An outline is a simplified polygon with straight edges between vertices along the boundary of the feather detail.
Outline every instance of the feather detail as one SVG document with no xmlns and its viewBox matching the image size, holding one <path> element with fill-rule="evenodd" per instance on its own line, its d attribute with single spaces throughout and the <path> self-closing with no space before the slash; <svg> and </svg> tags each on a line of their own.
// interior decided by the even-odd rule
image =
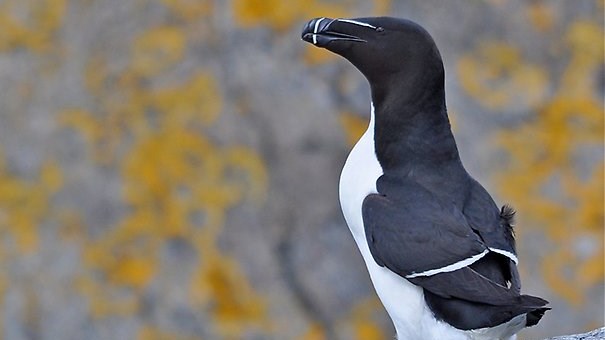
<svg viewBox="0 0 605 340">
<path fill-rule="evenodd" d="M 515 226 L 515 216 L 516 212 L 514 208 L 510 205 L 508 204 L 504 204 L 506 205 L 503 205 L 500 212 L 500 216 L 504 223 L 508 225 L 511 229 Z"/>
</svg>

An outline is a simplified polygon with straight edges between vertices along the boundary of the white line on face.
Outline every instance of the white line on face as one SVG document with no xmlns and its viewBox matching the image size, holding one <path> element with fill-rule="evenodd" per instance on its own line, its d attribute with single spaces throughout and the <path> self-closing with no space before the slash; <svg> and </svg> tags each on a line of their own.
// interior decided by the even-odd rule
<svg viewBox="0 0 605 340">
<path fill-rule="evenodd" d="M 313 44 L 316 45 L 317 43 L 317 33 L 320 22 L 324 20 L 326 18 L 322 18 L 318 20 L 317 20 L 314 27 L 313 36 Z"/>
<path fill-rule="evenodd" d="M 344 22 L 360 26 L 376 29 L 376 27 L 367 23 L 362 22 L 354 20 L 348 19 L 336 19 L 337 21 Z"/>
</svg>

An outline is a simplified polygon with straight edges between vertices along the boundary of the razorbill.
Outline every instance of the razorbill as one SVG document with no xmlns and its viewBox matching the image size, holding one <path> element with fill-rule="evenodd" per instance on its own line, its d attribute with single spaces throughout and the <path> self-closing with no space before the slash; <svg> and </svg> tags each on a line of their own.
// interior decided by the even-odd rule
<svg viewBox="0 0 605 340">
<path fill-rule="evenodd" d="M 386 17 L 348 19 L 315 18 L 306 24 L 302 33 L 303 40 L 342 56 L 353 64 L 369 80 L 372 102 L 369 126 L 348 156 L 340 177 L 339 196 L 344 216 L 364 259 L 376 291 L 394 324 L 398 339 L 513 339 L 522 328 L 535 325 L 549 308 L 545 306 L 548 302 L 540 298 L 521 294 L 512 219 L 515 212 L 507 205 L 499 209 L 487 191 L 467 173 L 461 162 L 447 115 L 444 86 L 445 72 L 441 56 L 432 38 L 421 26 L 408 20 Z"/>
</svg>

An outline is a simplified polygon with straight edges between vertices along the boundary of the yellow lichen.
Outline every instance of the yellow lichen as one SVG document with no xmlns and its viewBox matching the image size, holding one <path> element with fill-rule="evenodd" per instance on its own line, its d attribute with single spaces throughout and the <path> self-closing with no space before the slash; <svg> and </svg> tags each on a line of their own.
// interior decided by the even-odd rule
<svg viewBox="0 0 605 340">
<path fill-rule="evenodd" d="M 538 31 L 546 31 L 550 30 L 553 26 L 555 22 L 555 14 L 553 9 L 548 3 L 539 1 L 529 3 L 527 14 L 531 22 Z"/>
<path fill-rule="evenodd" d="M 315 17 L 327 17 L 338 18 L 351 16 L 350 8 L 352 4 L 351 1 L 344 0 L 332 2 L 327 2 L 315 0 L 305 1 L 298 0 L 287 2 L 275 0 L 235 0 L 233 4 L 233 11 L 236 21 L 240 26 L 248 28 L 260 25 L 266 25 L 277 31 L 283 31 L 292 27 L 293 24 Z M 390 7 L 390 0 L 374 0 L 374 13 L 377 15 L 384 15 Z"/>
<path fill-rule="evenodd" d="M 141 327 L 138 331 L 137 336 L 137 340 L 198 340 L 201 338 L 198 336 L 194 336 L 181 334 L 177 332 L 164 330 L 158 327 L 148 325 Z"/>
<path fill-rule="evenodd" d="M 277 30 L 284 30 L 289 27 L 304 10 L 306 3 L 299 1 L 286 2 L 277 0 L 235 0 L 233 4 L 234 15 L 237 22 L 243 27 L 252 27 L 261 24 L 269 24 L 273 28 Z"/>
<path fill-rule="evenodd" d="M 335 54 L 330 52 L 323 49 L 319 49 L 313 46 L 307 46 L 303 55 L 303 59 L 307 64 L 312 65 L 317 65 L 326 63 L 334 60 L 339 57 Z"/>
<path fill-rule="evenodd" d="M 387 15 L 390 13 L 391 7 L 391 0 L 374 0 L 374 9 L 373 11 L 375 15 Z"/>
<path fill-rule="evenodd" d="M 311 324 L 303 335 L 298 338 L 298 339 L 303 340 L 325 340 L 326 338 L 325 331 L 320 325 L 316 324 Z"/>
<path fill-rule="evenodd" d="M 234 260 L 224 256 L 203 260 L 203 265 L 191 282 L 192 295 L 203 299 L 194 302 L 198 303 L 209 304 L 212 310 L 213 320 L 215 324 L 223 334 L 233 337 L 239 337 L 244 330 L 251 325 L 266 326 L 266 307 L 263 301 L 254 293 L 252 288 L 247 283 Z"/>
<path fill-rule="evenodd" d="M 477 50 L 461 57 L 458 62 L 457 71 L 462 87 L 471 97 L 488 109 L 496 110 L 518 106 L 525 108 L 531 108 L 538 104 L 545 97 L 548 80 L 548 76 L 544 69 L 537 65 L 522 62 L 522 58 L 518 49 L 506 43 L 486 41 L 479 44 Z"/>
<path fill-rule="evenodd" d="M 190 21 L 197 19 L 205 15 L 211 14 L 214 8 L 214 0 L 160 0 L 162 3 L 184 19 Z"/>
<path fill-rule="evenodd" d="M 132 67 L 134 72 L 143 76 L 153 76 L 173 66 L 182 59 L 185 51 L 185 42 L 186 38 L 182 31 L 178 27 L 166 26 L 162 26 L 145 32 L 134 41 Z"/>
<path fill-rule="evenodd" d="M 343 319 L 339 320 L 338 325 L 351 329 L 355 339 L 362 340 L 373 340 L 386 339 L 387 335 L 383 331 L 378 321 L 378 313 L 384 313 L 384 308 L 376 296 L 371 296 L 364 299 L 359 300 L 351 309 L 349 313 Z"/>
<path fill-rule="evenodd" d="M 137 256 L 133 257 L 121 256 L 112 264 L 112 268 L 108 268 L 108 278 L 115 284 L 137 288 L 142 288 L 148 284 L 154 275 L 157 260 L 152 257 L 145 257 Z"/>
<path fill-rule="evenodd" d="M 214 79 L 206 73 L 200 73 L 192 78 L 184 84 L 173 85 L 160 88 L 154 90 L 148 94 L 149 105 L 170 118 L 164 120 L 169 124 L 175 124 L 183 126 L 189 123 L 200 123 L 204 125 L 210 125 L 218 116 L 222 109 L 222 99 Z"/>
<path fill-rule="evenodd" d="M 0 50 L 7 50 L 22 47 L 27 49 L 33 52 L 40 53 L 46 52 L 55 47 L 54 35 L 57 33 L 62 23 L 66 7 L 66 0 L 9 0 L 0 4 Z M 20 11 L 21 15 L 14 15 Z"/>
<path fill-rule="evenodd" d="M 344 131 L 345 131 L 346 139 L 349 145 L 354 145 L 359 139 L 368 127 L 368 119 L 360 117 L 350 113 L 344 112 L 339 115 L 339 121 Z"/>
<path fill-rule="evenodd" d="M 28 181 L 9 173 L 4 166 L 4 156 L 0 153 L 0 163 L 1 167 L 0 172 L 0 231 L 10 240 L 14 240 L 18 253 L 27 254 L 36 251 L 39 246 L 39 225 L 48 218 L 49 211 L 49 201 L 53 194 L 62 187 L 62 172 L 56 163 L 49 161 L 42 165 L 38 178 L 33 181 Z"/>
<path fill-rule="evenodd" d="M 355 331 L 357 335 L 357 339 L 362 340 L 371 340 L 373 339 L 378 340 L 387 338 L 386 336 L 380 327 L 375 323 L 368 321 L 360 321 L 355 324 Z"/>
</svg>

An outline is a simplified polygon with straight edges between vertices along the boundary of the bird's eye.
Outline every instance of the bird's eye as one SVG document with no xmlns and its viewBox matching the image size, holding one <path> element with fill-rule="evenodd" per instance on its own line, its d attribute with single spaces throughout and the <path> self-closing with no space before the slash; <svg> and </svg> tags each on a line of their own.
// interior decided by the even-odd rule
<svg viewBox="0 0 605 340">
<path fill-rule="evenodd" d="M 378 32 L 383 32 L 384 30 L 384 28 L 382 27 L 377 27 L 376 30 Z"/>
</svg>

